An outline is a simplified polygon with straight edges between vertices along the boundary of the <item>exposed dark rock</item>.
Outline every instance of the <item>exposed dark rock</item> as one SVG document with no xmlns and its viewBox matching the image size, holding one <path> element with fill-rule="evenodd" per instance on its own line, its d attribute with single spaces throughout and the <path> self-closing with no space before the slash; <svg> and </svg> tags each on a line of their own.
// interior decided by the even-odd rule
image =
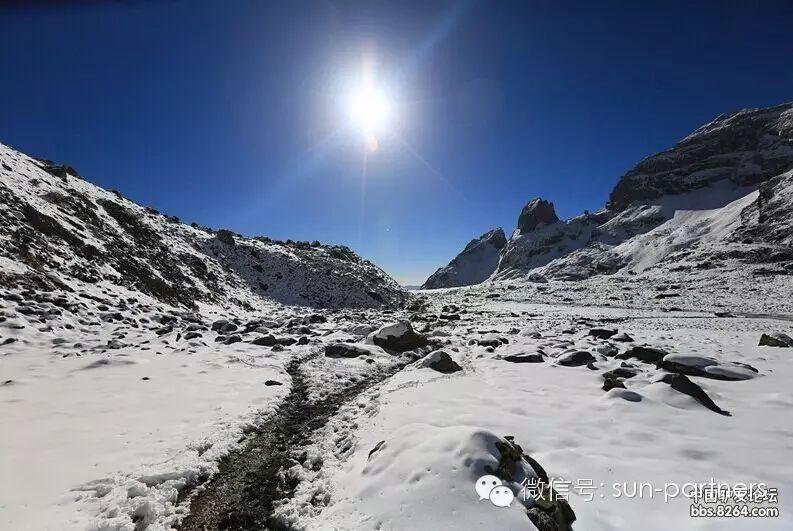
<svg viewBox="0 0 793 531">
<path fill-rule="evenodd" d="M 264 384 L 266 386 L 279 386 L 283 385 L 281 382 L 273 380 L 266 380 Z"/>
<path fill-rule="evenodd" d="M 372 456 L 382 448 L 386 441 L 382 440 L 375 445 L 369 453 L 367 459 L 370 460 Z"/>
<path fill-rule="evenodd" d="M 677 391 L 688 395 L 694 398 L 710 410 L 725 416 L 730 416 L 729 412 L 725 411 L 718 407 L 702 388 L 693 382 L 684 375 L 680 374 L 665 374 L 660 381 L 668 384 Z"/>
<path fill-rule="evenodd" d="M 256 338 L 250 343 L 260 346 L 272 346 L 278 343 L 278 341 L 275 336 L 271 335 L 272 334 L 268 334 Z"/>
<path fill-rule="evenodd" d="M 539 353 L 530 353 L 528 354 L 522 354 L 510 355 L 503 357 L 503 360 L 514 363 L 544 363 L 544 356 Z"/>
<path fill-rule="evenodd" d="M 791 168 L 791 156 L 781 156 L 793 143 L 793 127 L 784 118 L 784 113 L 792 108 L 791 103 L 768 108 L 745 110 L 719 116 L 713 121 L 701 127 L 680 142 L 673 148 L 644 159 L 620 179 L 610 195 L 608 207 L 623 211 L 631 202 L 652 200 L 665 195 L 678 194 L 704 187 L 718 181 L 726 181 L 734 187 L 758 184 Z"/>
<path fill-rule="evenodd" d="M 602 389 L 607 392 L 614 388 L 626 388 L 623 382 L 614 378 L 606 377 L 602 386 Z"/>
<path fill-rule="evenodd" d="M 325 347 L 325 356 L 335 358 L 352 358 L 360 356 L 367 356 L 372 355 L 370 351 L 364 347 L 359 345 L 348 343 L 333 343 L 335 344 L 330 344 Z"/>
<path fill-rule="evenodd" d="M 621 378 L 629 379 L 637 375 L 638 371 L 634 369 L 622 367 L 618 367 L 602 374 L 603 378 L 607 379 L 612 378 L 612 379 Z"/>
<path fill-rule="evenodd" d="M 614 329 L 598 328 L 594 328 L 590 330 L 588 335 L 595 337 L 599 339 L 608 339 L 617 334 L 618 331 Z"/>
<path fill-rule="evenodd" d="M 557 364 L 564 366 L 570 367 L 583 366 L 595 361 L 595 357 L 588 351 L 576 351 L 561 355 L 557 360 Z"/>
<path fill-rule="evenodd" d="M 241 341 L 242 340 L 240 336 L 238 335 L 230 335 L 232 336 L 228 336 L 224 342 L 227 345 L 233 344 Z"/>
<path fill-rule="evenodd" d="M 765 334 L 765 333 L 760 336 L 759 346 L 786 347 L 793 347 L 793 338 L 783 333 L 775 333 Z"/>
<path fill-rule="evenodd" d="M 226 229 L 219 229 L 216 235 L 217 240 L 229 246 L 235 246 L 236 242 L 235 241 L 235 237 L 233 232 Z"/>
<path fill-rule="evenodd" d="M 616 358 L 621 359 L 629 359 L 633 358 L 648 363 L 660 363 L 663 358 L 667 353 L 659 349 L 649 347 L 635 346 L 625 352 L 617 355 Z"/>
<path fill-rule="evenodd" d="M 553 204 L 541 198 L 535 198 L 526 205 L 522 210 L 519 217 L 517 227 L 523 234 L 534 230 L 537 228 L 555 223 L 559 220 L 555 212 Z"/>
<path fill-rule="evenodd" d="M 462 367 L 453 360 L 449 354 L 443 351 L 439 351 L 437 354 L 437 359 L 428 365 L 429 367 L 439 372 L 446 374 L 457 372 L 462 370 Z"/>
</svg>

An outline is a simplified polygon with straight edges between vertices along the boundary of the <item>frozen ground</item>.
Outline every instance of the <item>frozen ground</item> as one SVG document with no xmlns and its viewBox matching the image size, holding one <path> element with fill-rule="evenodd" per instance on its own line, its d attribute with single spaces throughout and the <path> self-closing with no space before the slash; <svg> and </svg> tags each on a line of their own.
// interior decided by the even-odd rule
<svg viewBox="0 0 793 531">
<path fill-rule="evenodd" d="M 304 472 L 308 477 L 294 500 L 282 506 L 282 513 L 296 526 L 311 529 L 531 529 L 523 507 L 516 501 L 508 510 L 477 499 L 473 485 L 485 465 L 498 462 L 491 441 L 509 434 L 552 475 L 572 482 L 569 500 L 578 518 L 573 527 L 588 530 L 629 529 L 790 529 L 793 524 L 793 506 L 783 493 L 793 491 L 793 392 L 788 384 L 793 376 L 791 349 L 757 346 L 761 332 L 791 330 L 790 321 L 759 318 L 715 318 L 712 313 L 688 313 L 515 303 L 488 302 L 452 325 L 434 327 L 436 333 L 450 333 L 445 349 L 464 369 L 448 376 L 414 364 L 351 405 L 328 428 L 316 451 L 327 457 L 320 473 Z M 759 373 L 744 381 L 723 381 L 691 376 L 729 416 L 720 415 L 658 380 L 663 371 L 634 359 L 628 361 L 639 373 L 623 382 L 641 401 L 629 401 L 621 388 L 603 392 L 603 372 L 621 365 L 609 349 L 619 352 L 643 343 L 668 352 L 751 364 Z M 780 518 L 691 519 L 688 499 L 681 496 L 664 501 L 662 493 L 615 497 L 615 482 L 627 494 L 634 484 L 648 483 L 663 490 L 666 484 L 705 483 L 712 479 L 732 484 L 758 482 L 779 489 Z M 594 354 L 596 370 L 558 365 L 566 352 L 583 350 Z M 632 337 L 634 342 L 603 341 L 587 335 L 597 325 L 616 328 Z M 492 349 L 468 343 L 491 329 L 510 342 Z M 547 357 L 540 363 L 510 363 L 504 357 L 539 351 Z M 333 442 L 341 433 L 355 441 L 354 450 L 340 451 Z M 318 508 L 307 501 L 321 495 L 329 506 Z M 596 489 L 580 488 L 590 482 Z"/>
</svg>

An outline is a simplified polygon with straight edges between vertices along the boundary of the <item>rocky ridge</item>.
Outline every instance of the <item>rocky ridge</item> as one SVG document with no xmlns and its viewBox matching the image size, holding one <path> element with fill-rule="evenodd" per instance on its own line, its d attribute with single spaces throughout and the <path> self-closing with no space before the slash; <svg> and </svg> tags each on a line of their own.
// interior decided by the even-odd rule
<svg viewBox="0 0 793 531">
<path fill-rule="evenodd" d="M 137 292 L 163 304 L 194 309 L 200 302 L 251 309 L 264 300 L 311 307 L 397 307 L 407 301 L 407 294 L 382 270 L 345 247 L 303 242 L 277 241 L 262 237 L 248 238 L 223 229 L 216 231 L 196 224 L 186 225 L 175 218 L 141 206 L 125 198 L 118 191 L 108 191 L 82 180 L 73 168 L 31 158 L 4 145 L 0 145 L 0 207 L 5 222 L 0 229 L 0 281 L 3 285 L 48 291 L 73 292 L 85 289 Z"/>
<path fill-rule="evenodd" d="M 586 213 L 563 221 L 559 220 L 551 203 L 540 198 L 533 199 L 522 209 L 515 231 L 500 251 L 498 262 L 487 278 L 494 280 L 527 279 L 531 281 L 560 280 L 579 280 L 601 275 L 654 273 L 701 270 L 732 271 L 747 268 L 757 275 L 786 275 L 793 272 L 793 254 L 789 249 L 793 228 L 793 105 L 788 103 L 764 109 L 745 110 L 721 116 L 696 130 L 669 150 L 646 158 L 618 180 L 605 207 L 594 213 Z M 460 286 L 436 274 L 423 287 L 430 288 Z M 453 268 L 456 258 L 445 269 Z"/>
</svg>

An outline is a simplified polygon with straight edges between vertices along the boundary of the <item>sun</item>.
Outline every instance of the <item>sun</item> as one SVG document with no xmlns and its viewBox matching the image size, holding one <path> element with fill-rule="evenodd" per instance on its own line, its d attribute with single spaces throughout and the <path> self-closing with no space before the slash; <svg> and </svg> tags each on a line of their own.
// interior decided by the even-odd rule
<svg viewBox="0 0 793 531">
<path fill-rule="evenodd" d="M 349 109 L 349 116 L 353 126 L 360 131 L 369 149 L 375 151 L 379 142 L 378 138 L 392 126 L 394 110 L 393 102 L 387 92 L 380 88 L 368 84 L 351 93 L 348 103 Z"/>
</svg>

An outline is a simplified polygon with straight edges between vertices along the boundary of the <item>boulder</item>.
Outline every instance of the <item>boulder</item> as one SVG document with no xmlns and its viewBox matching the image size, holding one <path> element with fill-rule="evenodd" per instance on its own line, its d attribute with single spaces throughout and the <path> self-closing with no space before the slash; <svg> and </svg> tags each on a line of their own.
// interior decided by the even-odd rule
<svg viewBox="0 0 793 531">
<path fill-rule="evenodd" d="M 633 358 L 648 363 L 659 363 L 667 353 L 659 349 L 648 347 L 636 346 L 623 353 L 617 355 L 616 358 L 621 359 L 629 359 Z"/>
<path fill-rule="evenodd" d="M 588 335 L 600 339 L 608 339 L 617 334 L 618 331 L 614 329 L 598 328 L 594 328 L 589 331 Z"/>
<path fill-rule="evenodd" d="M 622 342 L 633 342 L 633 338 L 626 333 L 622 332 L 611 337 L 611 341 Z"/>
<path fill-rule="evenodd" d="M 446 374 L 457 372 L 462 370 L 462 367 L 452 359 L 450 355 L 444 351 L 440 350 L 431 353 L 424 359 L 424 366 L 428 367 L 438 372 Z"/>
<path fill-rule="evenodd" d="M 256 338 L 250 343 L 260 346 L 272 346 L 278 343 L 278 340 L 272 334 L 268 334 Z"/>
<path fill-rule="evenodd" d="M 759 342 L 759 346 L 783 347 L 793 347 L 793 338 L 783 333 L 776 333 L 766 334 L 762 334 Z"/>
<path fill-rule="evenodd" d="M 720 380 L 734 381 L 750 379 L 758 375 L 758 370 L 750 365 L 746 364 L 733 362 L 723 363 L 713 358 L 694 355 L 669 354 L 665 356 L 659 366 L 668 371 L 693 376 L 697 376 Z"/>
<path fill-rule="evenodd" d="M 611 379 L 622 378 L 629 379 L 637 375 L 638 371 L 634 369 L 622 367 L 619 367 L 612 370 L 603 373 L 602 375 L 604 379 Z"/>
<path fill-rule="evenodd" d="M 427 338 L 415 332 L 409 322 L 405 321 L 395 323 L 384 326 L 368 335 L 366 342 L 392 352 L 405 352 L 426 346 L 428 343 Z"/>
<path fill-rule="evenodd" d="M 595 361 L 595 357 L 588 351 L 575 351 L 563 354 L 557 358 L 557 364 L 564 366 L 571 367 L 586 365 Z"/>
<path fill-rule="evenodd" d="M 325 356 L 333 358 L 353 358 L 361 356 L 368 356 L 372 354 L 371 351 L 362 345 L 347 343 L 334 343 L 326 346 L 325 349 Z"/>
<path fill-rule="evenodd" d="M 503 338 L 493 334 L 487 334 L 478 339 L 477 342 L 479 346 L 490 347 L 495 348 L 499 347 L 503 343 L 509 342 Z"/>
</svg>

